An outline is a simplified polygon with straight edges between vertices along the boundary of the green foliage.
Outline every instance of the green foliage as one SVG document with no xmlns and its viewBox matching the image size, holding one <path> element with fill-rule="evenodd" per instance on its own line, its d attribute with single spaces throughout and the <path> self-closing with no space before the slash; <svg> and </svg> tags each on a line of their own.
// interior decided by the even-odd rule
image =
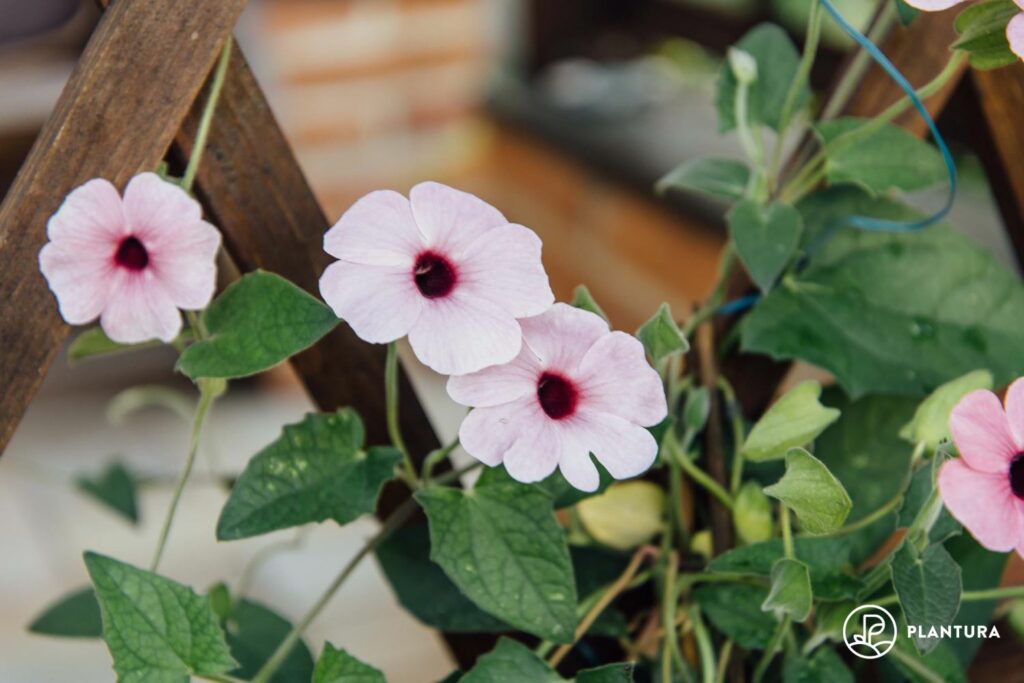
<svg viewBox="0 0 1024 683">
<path fill-rule="evenodd" d="M 757 66 L 757 80 L 750 86 L 749 99 L 749 121 L 752 125 L 763 124 L 775 130 L 779 129 L 782 112 L 789 88 L 798 70 L 800 58 L 799 53 L 786 32 L 777 25 L 765 23 L 756 27 L 746 34 L 734 47 L 753 56 Z M 735 104 L 737 84 L 736 78 L 729 65 L 723 65 L 719 79 L 717 101 L 720 131 L 727 132 L 736 128 Z M 810 92 L 805 86 L 798 96 L 797 106 L 802 107 L 809 100 Z"/>
<path fill-rule="evenodd" d="M 904 26 L 908 26 L 920 15 L 921 11 L 908 5 L 904 0 L 892 0 L 895 2 L 899 17 L 901 22 Z"/>
<path fill-rule="evenodd" d="M 330 643 L 325 643 L 324 649 L 317 663 L 312 683 L 386 683 L 386 679 L 380 671 L 362 662 L 341 649 L 337 649 Z"/>
<path fill-rule="evenodd" d="M 133 344 L 121 344 L 110 339 L 99 326 L 88 329 L 80 333 L 68 347 L 67 356 L 69 364 L 73 365 L 79 362 L 93 358 L 113 355 L 125 352 L 157 347 L 163 344 L 157 340 Z"/>
<path fill-rule="evenodd" d="M 94 585 L 101 610 L 104 629 L 103 636 L 111 653 L 119 680 L 125 683 L 179 683 L 189 675 L 197 676 L 223 674 L 237 666 L 229 651 L 225 638 L 208 599 L 200 596 L 184 585 L 104 556 L 86 552 L 85 562 Z"/>
<path fill-rule="evenodd" d="M 914 661 L 914 665 L 910 666 L 890 653 L 883 661 L 894 665 L 903 675 L 903 679 L 915 683 L 934 683 L 939 680 L 945 683 L 968 683 L 964 670 L 952 646 L 955 640 L 941 641 L 927 654 L 919 653 L 914 643 L 906 637 L 906 622 L 901 612 L 898 617 L 898 630 L 901 635 L 897 638 L 895 647 L 907 658 Z M 981 643 L 980 639 L 972 642 Z"/>
<path fill-rule="evenodd" d="M 91 477 L 83 475 L 76 478 L 76 488 L 134 524 L 138 523 L 139 517 L 138 513 L 136 489 L 137 485 L 136 479 L 122 463 L 116 461 L 110 463 L 98 475 Z"/>
<path fill-rule="evenodd" d="M 825 408 L 819 403 L 822 387 L 817 381 L 806 381 L 789 391 L 775 402 L 752 428 L 743 445 L 741 453 L 744 458 L 756 462 L 760 462 L 782 458 L 792 448 L 809 444 L 840 416 L 840 411 L 834 408 Z"/>
<path fill-rule="evenodd" d="M 504 632 L 513 630 L 510 626 L 481 610 L 465 597 L 437 564 L 430 560 L 430 543 L 428 527 L 424 524 L 418 524 L 400 529 L 379 545 L 376 551 L 377 559 L 400 604 L 415 617 L 425 624 L 445 632 Z"/>
<path fill-rule="evenodd" d="M 961 569 L 963 591 L 976 591 L 992 589 L 999 586 L 1008 560 L 1008 555 L 987 550 L 981 546 L 968 534 L 962 534 L 946 541 L 945 546 Z M 965 625 L 985 624 L 991 622 L 996 605 L 996 600 L 963 602 L 954 623 Z M 956 639 L 946 643 L 964 668 L 969 664 L 984 641 L 977 639 Z"/>
<path fill-rule="evenodd" d="M 934 488 L 933 482 L 937 474 L 938 469 L 946 458 L 937 455 L 933 458 L 931 466 L 920 467 L 913 475 L 904 495 L 904 500 L 899 512 L 898 524 L 901 528 L 910 526 L 932 493 Z M 928 539 L 930 543 L 940 543 L 952 536 L 961 533 L 961 525 L 952 516 L 947 509 L 943 506 L 938 516 L 930 528 Z"/>
<path fill-rule="evenodd" d="M 793 256 L 799 243 L 802 230 L 802 218 L 798 211 L 788 204 L 776 202 L 764 207 L 749 198 L 737 203 L 728 216 L 730 234 L 741 260 L 755 283 L 763 291 L 770 290 Z"/>
<path fill-rule="evenodd" d="M 231 672 L 233 676 L 246 680 L 252 679 L 291 631 L 292 625 L 289 621 L 263 605 L 243 598 L 231 607 L 226 622 L 226 640 L 232 656 L 239 664 L 238 668 Z M 314 659 L 307 645 L 301 640 L 295 644 L 287 657 L 271 679 L 271 683 L 305 683 L 311 680 L 314 668 Z"/>
<path fill-rule="evenodd" d="M 970 65 L 975 69 L 989 70 L 1015 64 L 1019 58 L 1011 50 L 1006 33 L 1007 23 L 1022 10 L 1013 0 L 986 0 L 968 6 L 956 17 L 955 28 L 960 37 L 953 45 L 954 49 L 968 52 Z"/>
<path fill-rule="evenodd" d="M 884 194 L 893 190 L 915 191 L 943 182 L 947 176 L 945 164 L 939 152 L 932 145 L 889 123 L 867 136 L 855 134 L 856 140 L 836 143 L 838 139 L 864 126 L 867 120 L 852 118 L 842 118 L 816 124 L 814 128 L 826 151 L 826 174 L 831 184 L 852 184 L 860 186 L 874 194 Z"/>
<path fill-rule="evenodd" d="M 706 194 L 721 199 L 735 201 L 743 197 L 750 182 L 751 172 L 746 163 L 737 160 L 727 159 L 706 158 L 687 161 L 670 172 L 658 181 L 655 191 L 660 194 L 676 191 L 693 191 Z"/>
<path fill-rule="evenodd" d="M 960 568 L 942 545 L 931 545 L 920 551 L 910 543 L 903 543 L 894 556 L 891 566 L 892 581 L 908 624 L 918 626 L 925 631 L 934 626 L 938 628 L 952 623 L 959 609 L 962 588 Z M 923 653 L 930 651 L 940 641 L 919 635 L 915 640 L 918 649 Z"/>
<path fill-rule="evenodd" d="M 752 650 L 765 648 L 771 640 L 777 626 L 774 616 L 760 609 L 768 595 L 768 591 L 766 587 L 736 583 L 713 583 L 701 586 L 694 591 L 693 598 L 701 607 L 706 617 L 716 629 L 745 649 Z"/>
<path fill-rule="evenodd" d="M 503 466 L 484 469 L 476 483 L 476 487 L 488 486 L 495 484 L 504 484 L 522 487 L 523 489 L 536 488 L 549 494 L 553 499 L 554 508 L 558 510 L 573 506 L 582 501 L 604 492 L 615 480 L 600 463 L 594 460 L 600 476 L 598 490 L 591 492 L 582 491 L 569 484 L 557 469 L 550 475 L 542 481 L 529 485 L 518 482 L 510 477 Z"/>
<path fill-rule="evenodd" d="M 924 442 L 930 450 L 935 450 L 941 442 L 952 439 L 949 429 L 949 420 L 952 409 L 966 394 L 979 389 L 993 389 L 993 376 L 988 370 L 975 370 L 940 386 L 920 404 L 913 417 L 900 431 L 900 436 L 913 444 Z"/>
<path fill-rule="evenodd" d="M 636 336 L 642 343 L 647 354 L 656 365 L 672 355 L 686 353 L 689 349 L 689 343 L 676 323 L 672 315 L 671 310 L 667 303 L 663 303 L 655 314 L 637 330 Z"/>
<path fill-rule="evenodd" d="M 936 227 L 916 233 L 872 233 L 846 230 L 828 243 L 800 275 L 784 279 L 781 285 L 768 294 L 741 323 L 742 343 L 746 351 L 765 353 L 775 358 L 802 359 L 831 371 L 849 394 L 855 397 L 870 393 L 924 394 L 944 382 L 975 369 L 991 370 L 996 386 L 1010 381 L 1024 365 L 1024 349 L 1015 320 L 1024 319 L 1024 290 L 1016 279 L 1001 268 L 989 254 L 945 227 Z"/>
<path fill-rule="evenodd" d="M 547 665 L 545 661 L 525 646 L 508 638 L 501 638 L 493 650 L 479 658 L 473 668 L 461 679 L 460 683 L 519 683 L 526 681 L 541 683 L 562 683 L 563 679 Z"/>
<path fill-rule="evenodd" d="M 803 622 L 809 617 L 813 604 L 813 597 L 808 566 L 799 560 L 780 558 L 773 566 L 771 572 L 771 585 L 769 593 L 761 607 L 763 611 L 773 612 L 779 619 L 788 614 L 795 622 Z"/>
<path fill-rule="evenodd" d="M 382 485 L 393 476 L 395 466 L 402 457 L 396 449 L 384 447 L 364 448 L 364 431 L 362 423 L 355 411 L 346 408 L 332 414 L 309 414 L 301 423 L 284 427 L 282 435 L 252 458 L 233 488 L 218 520 L 217 535 L 218 540 L 235 540 L 330 518 L 343 525 L 373 511 Z"/>
<path fill-rule="evenodd" d="M 854 683 L 854 676 L 832 648 L 818 648 L 809 658 L 799 654 L 794 654 L 786 657 L 783 670 L 783 683 Z"/>
<path fill-rule="evenodd" d="M 755 481 L 748 481 L 740 489 L 735 497 L 733 513 L 734 526 L 739 541 L 744 544 L 752 544 L 769 540 L 772 536 L 774 526 L 771 502 Z"/>
<path fill-rule="evenodd" d="M 576 625 L 576 588 L 565 536 L 554 518 L 552 498 L 540 490 L 507 484 L 495 484 L 475 487 L 472 491 L 449 488 L 431 488 L 417 492 L 416 498 L 425 510 L 430 524 L 431 558 L 440 565 L 448 576 L 478 607 L 511 625 L 553 642 L 570 642 Z"/>
<path fill-rule="evenodd" d="M 586 286 L 581 284 L 576 287 L 571 304 L 574 307 L 586 310 L 599 316 L 606 321 L 608 321 L 608 317 L 595 300 Z"/>
<path fill-rule="evenodd" d="M 784 476 L 777 483 L 765 488 L 765 493 L 779 500 L 793 510 L 803 529 L 809 534 L 824 534 L 841 528 L 852 507 L 851 499 L 842 485 L 821 461 L 802 448 L 794 448 L 786 453 L 786 470 Z"/>
<path fill-rule="evenodd" d="M 210 336 L 189 346 L 180 357 L 177 368 L 192 379 L 208 377 L 223 378 L 245 377 L 267 370 L 310 346 L 333 329 L 338 322 L 331 309 L 287 280 L 268 272 L 257 271 L 245 275 L 217 297 L 203 313 L 202 323 Z"/>
<path fill-rule="evenodd" d="M 99 638 L 102 634 L 102 623 L 99 605 L 92 587 L 86 587 L 67 594 L 44 610 L 44 612 L 35 618 L 28 627 L 29 631 L 36 634 L 63 637 L 90 638 Z"/>
<path fill-rule="evenodd" d="M 885 197 L 874 196 L 861 187 L 852 185 L 838 185 L 825 188 L 809 194 L 796 203 L 796 207 L 803 217 L 804 230 L 801 246 L 808 249 L 815 245 L 832 231 L 844 227 L 845 221 L 851 216 L 860 216 L 895 221 L 915 221 L 924 217 L 921 213 L 898 201 Z"/>
<path fill-rule="evenodd" d="M 574 683 L 634 683 L 633 672 L 634 667 L 632 663 L 618 663 L 614 664 L 609 664 L 591 669 L 580 671 L 574 679 Z"/>
</svg>

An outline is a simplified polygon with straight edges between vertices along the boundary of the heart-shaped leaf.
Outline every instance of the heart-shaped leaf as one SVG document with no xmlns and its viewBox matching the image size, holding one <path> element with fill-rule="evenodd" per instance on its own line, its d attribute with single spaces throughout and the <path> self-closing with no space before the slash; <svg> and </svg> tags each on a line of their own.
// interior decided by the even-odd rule
<svg viewBox="0 0 1024 683">
<path fill-rule="evenodd" d="M 753 280 L 763 292 L 769 290 L 790 261 L 799 243 L 802 229 L 802 219 L 798 211 L 788 204 L 774 203 L 765 207 L 750 199 L 740 201 L 729 214 L 728 219 L 730 232 L 738 253 Z"/>
<path fill-rule="evenodd" d="M 806 381 L 789 391 L 776 401 L 753 427 L 744 442 L 741 452 L 744 458 L 756 462 L 782 458 L 792 448 L 809 444 L 831 424 L 840 417 L 840 411 L 834 408 L 825 408 L 819 401 L 822 389 L 818 381 Z"/>
<path fill-rule="evenodd" d="M 840 528 L 850 512 L 852 503 L 845 489 L 822 462 L 802 448 L 793 448 L 786 455 L 786 472 L 778 482 L 764 489 L 765 493 L 779 500 L 793 510 L 805 531 L 812 534 L 825 534 Z"/>
</svg>

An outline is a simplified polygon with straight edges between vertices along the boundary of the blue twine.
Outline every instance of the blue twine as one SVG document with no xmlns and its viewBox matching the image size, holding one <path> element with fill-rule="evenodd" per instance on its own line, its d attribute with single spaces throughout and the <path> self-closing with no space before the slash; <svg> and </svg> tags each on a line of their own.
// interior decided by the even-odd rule
<svg viewBox="0 0 1024 683">
<path fill-rule="evenodd" d="M 723 304 L 716 311 L 717 315 L 725 316 L 741 312 L 753 306 L 760 297 L 760 294 L 750 294 L 730 301 Z"/>
</svg>

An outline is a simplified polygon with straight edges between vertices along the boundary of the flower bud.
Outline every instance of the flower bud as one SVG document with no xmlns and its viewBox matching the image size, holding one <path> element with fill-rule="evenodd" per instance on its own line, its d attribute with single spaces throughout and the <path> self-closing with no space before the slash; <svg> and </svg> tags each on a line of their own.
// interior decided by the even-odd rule
<svg viewBox="0 0 1024 683">
<path fill-rule="evenodd" d="M 771 502 L 762 491 L 760 486 L 754 482 L 748 482 L 741 487 L 735 501 L 733 519 L 738 539 L 744 544 L 752 544 L 768 540 L 772 537 L 773 523 Z"/>
</svg>

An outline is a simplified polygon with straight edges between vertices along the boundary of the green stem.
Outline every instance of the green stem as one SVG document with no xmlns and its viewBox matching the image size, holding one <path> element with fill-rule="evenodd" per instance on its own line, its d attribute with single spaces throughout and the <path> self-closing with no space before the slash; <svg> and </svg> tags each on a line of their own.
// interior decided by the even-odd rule
<svg viewBox="0 0 1024 683">
<path fill-rule="evenodd" d="M 268 683 L 287 658 L 308 627 L 319 615 L 347 579 L 363 559 L 369 555 L 375 548 L 406 521 L 416 509 L 415 499 L 409 498 L 384 521 L 380 529 L 357 553 L 344 567 L 309 611 L 293 628 L 254 677 L 251 683 Z"/>
<path fill-rule="evenodd" d="M 783 542 L 784 553 L 786 558 L 790 559 L 794 559 L 795 555 L 789 507 L 784 503 L 780 503 L 780 525 Z"/>
<path fill-rule="evenodd" d="M 399 408 L 398 365 L 397 342 L 392 342 L 387 345 L 387 352 L 385 366 L 385 385 L 386 417 L 388 433 L 393 446 L 401 452 L 403 459 L 403 470 L 402 477 L 414 490 L 418 485 L 416 472 L 407 447 L 402 436 L 399 421 Z"/>
<path fill-rule="evenodd" d="M 846 70 L 821 114 L 820 121 L 826 121 L 835 118 L 845 107 L 860 84 L 872 61 L 870 54 L 860 47 Z M 880 14 L 867 33 L 867 38 L 876 45 L 885 38 L 897 18 L 895 3 L 891 2 L 884 2 Z"/>
<path fill-rule="evenodd" d="M 682 515 L 681 505 L 682 501 L 682 472 L 679 465 L 674 458 L 670 458 L 669 463 L 670 507 L 669 514 L 670 528 L 670 536 L 675 536 L 683 547 L 687 547 L 687 531 Z M 674 529 L 675 534 L 671 533 Z"/>
<path fill-rule="evenodd" d="M 673 643 L 678 647 L 675 624 L 678 601 L 676 600 L 675 583 L 678 572 L 678 554 L 674 551 L 669 554 L 662 595 L 662 640 L 661 665 L 662 683 L 672 683 L 673 661 Z"/>
<path fill-rule="evenodd" d="M 902 489 L 897 495 L 869 514 L 831 533 L 814 535 L 816 538 L 839 537 L 851 534 L 866 528 L 895 511 L 903 503 L 904 497 Z"/>
<path fill-rule="evenodd" d="M 1017 599 L 1024 598 L 1024 586 L 1013 586 L 992 589 L 972 591 L 965 591 L 960 594 L 960 602 L 966 602 L 991 601 L 1009 599 Z M 897 595 L 890 595 L 877 599 L 871 603 L 881 607 L 898 604 L 899 600 Z"/>
<path fill-rule="evenodd" d="M 460 445 L 458 436 L 451 442 L 445 446 L 430 452 L 424 460 L 421 477 L 424 482 L 430 481 L 434 468 L 449 457 L 454 450 Z"/>
<path fill-rule="evenodd" d="M 200 397 L 193 421 L 185 465 L 175 487 L 170 505 L 167 511 L 158 540 L 156 549 L 150 565 L 150 570 L 156 572 L 165 549 L 171 527 L 184 489 L 193 469 L 204 422 L 217 393 L 211 385 L 208 380 L 199 380 Z"/>
<path fill-rule="evenodd" d="M 238 599 L 248 595 L 252 580 L 257 571 L 271 558 L 284 552 L 300 548 L 304 542 L 310 527 L 300 527 L 292 538 L 265 546 L 255 553 L 245 566 L 238 582 L 237 593 Z"/>
<path fill-rule="evenodd" d="M 726 408 L 728 412 L 733 435 L 733 453 L 730 491 L 733 496 L 737 494 L 742 484 L 742 477 L 744 466 L 744 459 L 742 455 L 742 449 L 745 437 L 741 410 L 733 387 L 721 374 L 717 379 L 717 384 L 722 394 Z"/>
<path fill-rule="evenodd" d="M 717 665 L 715 660 L 711 638 L 701 616 L 699 605 L 693 605 L 688 612 L 693 626 L 694 637 L 697 644 L 699 659 L 701 663 L 701 678 L 703 683 L 714 683 L 722 676 L 731 653 L 732 641 L 727 641 L 722 650 L 722 656 Z"/>
<path fill-rule="evenodd" d="M 724 683 L 727 670 L 734 645 L 732 638 L 725 641 L 719 655 L 716 674 L 713 683 Z M 698 645 L 699 648 L 699 640 Z"/>
<path fill-rule="evenodd" d="M 209 94 L 200 121 L 191 155 L 180 184 L 186 192 L 190 192 L 194 182 L 207 142 L 215 110 L 224 84 L 233 44 L 232 38 L 229 36 L 225 42 L 218 62 Z"/>
<path fill-rule="evenodd" d="M 754 683 L 758 683 L 762 680 L 768 669 L 785 636 L 789 629 L 791 621 L 791 617 L 787 614 L 783 618 L 780 623 L 762 657 L 756 667 L 753 676 Z"/>
<path fill-rule="evenodd" d="M 944 683 L 945 679 L 936 673 L 921 661 L 897 647 L 892 649 L 890 653 L 892 656 L 907 668 L 911 670 L 927 683 Z"/>
<path fill-rule="evenodd" d="M 730 241 L 724 247 L 721 255 L 717 278 L 712 292 L 703 305 L 685 324 L 682 330 L 685 337 L 690 338 L 699 326 L 714 315 L 724 300 L 730 277 L 736 262 L 736 253 L 733 245 Z"/>
<path fill-rule="evenodd" d="M 702 486 L 731 511 L 734 506 L 733 498 L 721 485 L 699 467 L 688 457 L 679 450 L 679 446 L 675 439 L 670 436 L 663 442 L 669 446 L 669 457 L 677 462 L 691 479 Z"/>
</svg>

